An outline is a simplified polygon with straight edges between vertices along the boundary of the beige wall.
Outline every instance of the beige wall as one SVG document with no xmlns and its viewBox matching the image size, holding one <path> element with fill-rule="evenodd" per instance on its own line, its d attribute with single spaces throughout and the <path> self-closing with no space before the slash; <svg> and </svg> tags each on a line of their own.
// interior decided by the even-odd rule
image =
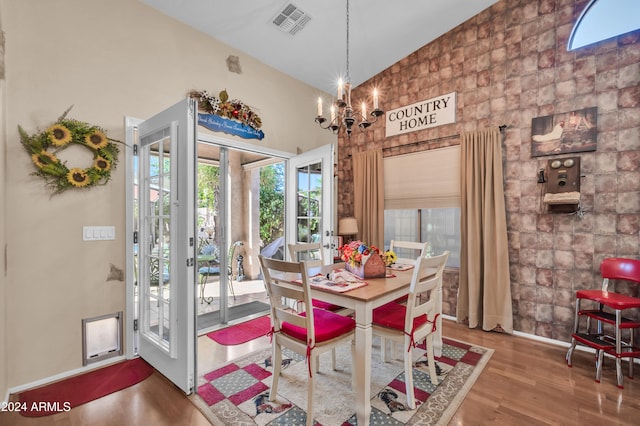
<svg viewBox="0 0 640 426">
<path fill-rule="evenodd" d="M 6 289 L 6 266 L 4 252 L 6 240 L 5 231 L 6 224 L 5 219 L 6 215 L 5 188 L 5 175 L 7 168 L 4 142 L 0 142 L 0 185 L 0 294 L 0 397 L 4 397 L 4 390 L 7 389 L 7 363 L 6 326 L 6 308 L 7 304 Z M 2 22 L 0 20 L 0 141 L 6 141 L 6 108 L 4 64 L 4 39 Z"/>
<path fill-rule="evenodd" d="M 125 245 L 124 151 L 110 184 L 84 191 L 71 191 L 51 197 L 42 180 L 29 174 L 34 168 L 19 142 L 17 126 L 21 125 L 29 133 L 46 128 L 72 104 L 71 117 L 105 127 L 110 137 L 124 139 L 123 116 L 146 118 L 180 100 L 192 89 L 206 90 L 214 94 L 226 88 L 232 98 L 238 98 L 253 106 L 263 117 L 265 139 L 255 144 L 284 151 L 305 150 L 336 141 L 328 132 L 318 131 L 312 119 L 317 91 L 270 68 L 171 19 L 135 0 L 114 0 L 107 2 L 76 0 L 39 1 L 35 0 L 0 0 L 0 24 L 6 34 L 6 81 L 3 149 L 10 160 L 3 169 L 0 196 L 6 209 L 0 240 L 8 245 L 7 274 L 0 277 L 0 367 L 0 391 L 81 367 L 81 319 L 122 310 L 125 304 L 125 283 L 106 280 L 110 262 L 123 270 Z M 115 225 L 116 240 L 103 242 L 82 242 L 82 225 Z M 228 72 L 225 60 L 229 54 L 240 56 L 243 74 Z"/>
</svg>

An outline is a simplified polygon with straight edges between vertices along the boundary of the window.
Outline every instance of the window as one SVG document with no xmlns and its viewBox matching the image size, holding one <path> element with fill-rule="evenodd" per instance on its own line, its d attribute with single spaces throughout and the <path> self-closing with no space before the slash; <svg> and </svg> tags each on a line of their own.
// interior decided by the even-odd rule
<svg viewBox="0 0 640 426">
<path fill-rule="evenodd" d="M 578 19 L 570 35 L 568 42 L 568 50 L 570 51 L 634 31 L 640 28 L 638 17 L 640 10 L 640 3 L 636 0 L 591 0 Z"/>
<path fill-rule="evenodd" d="M 385 209 L 385 227 L 384 231 L 385 239 L 385 248 L 389 247 L 391 240 L 413 241 L 428 242 L 428 255 L 437 255 L 449 249 L 450 253 L 446 266 L 458 268 L 460 264 L 460 210 L 457 206 L 450 208 L 433 208 L 409 210 L 403 209 Z M 408 257 L 402 253 L 396 253 L 401 257 Z"/>
<path fill-rule="evenodd" d="M 429 242 L 429 255 L 439 254 L 446 250 L 451 252 L 446 266 L 458 268 L 460 263 L 460 171 L 459 166 L 460 146 L 449 147 L 384 158 L 385 192 L 385 248 L 389 247 L 391 240 Z"/>
</svg>

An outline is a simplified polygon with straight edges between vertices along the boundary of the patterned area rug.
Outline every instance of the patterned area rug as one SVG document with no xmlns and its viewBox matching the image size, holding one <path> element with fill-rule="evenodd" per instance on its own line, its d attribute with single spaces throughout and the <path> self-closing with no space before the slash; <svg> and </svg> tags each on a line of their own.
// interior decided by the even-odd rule
<svg viewBox="0 0 640 426">
<path fill-rule="evenodd" d="M 442 357 L 436 358 L 439 386 L 432 385 L 429 377 L 425 350 L 414 350 L 414 379 L 415 393 L 418 404 L 415 410 L 409 410 L 406 405 L 403 365 L 399 345 L 394 352 L 395 358 L 385 363 L 380 361 L 379 339 L 374 339 L 371 386 L 371 425 L 432 425 L 447 424 L 488 361 L 493 350 L 445 338 Z M 268 401 L 269 387 L 272 380 L 271 349 L 269 348 L 245 356 L 223 367 L 201 376 L 197 393 L 208 409 L 207 415 L 215 424 L 272 425 L 305 425 L 306 418 L 308 369 L 304 358 L 286 349 L 283 354 L 283 368 L 276 401 Z M 355 395 L 351 387 L 351 355 L 349 345 L 343 345 L 337 349 L 336 371 L 331 369 L 330 352 L 320 356 L 320 373 L 315 373 L 314 414 L 316 425 L 355 425 Z"/>
</svg>

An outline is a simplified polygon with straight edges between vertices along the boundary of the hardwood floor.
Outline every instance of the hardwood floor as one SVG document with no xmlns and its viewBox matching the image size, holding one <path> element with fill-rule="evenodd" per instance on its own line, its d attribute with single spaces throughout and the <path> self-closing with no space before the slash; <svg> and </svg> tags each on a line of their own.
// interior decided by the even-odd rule
<svg viewBox="0 0 640 426">
<path fill-rule="evenodd" d="M 574 351 L 571 369 L 565 363 L 566 348 L 530 340 L 526 338 L 468 329 L 464 326 L 443 320 L 444 336 L 495 349 L 493 356 L 451 421 L 449 425 L 476 425 L 480 424 L 505 425 L 638 425 L 640 421 L 640 373 L 636 367 L 636 380 L 625 378 L 624 389 L 616 388 L 615 361 L 606 360 L 601 383 L 594 382 L 595 372 L 594 355 L 583 351 Z"/>
<path fill-rule="evenodd" d="M 533 341 L 522 337 L 471 330 L 462 325 L 444 320 L 443 324 L 445 336 L 494 349 L 494 354 L 451 421 L 449 425 L 511 425 L 638 425 L 640 417 L 640 381 L 625 378 L 624 389 L 617 389 L 615 378 L 615 363 L 610 360 L 606 361 L 601 384 L 594 382 L 595 370 L 592 354 L 580 351 L 574 353 L 573 368 L 568 368 L 564 360 L 566 348 Z M 25 418 L 16 413 L 0 412 L 0 425 L 14 426 L 45 425 L 70 426 L 89 425 L 205 425 L 210 424 L 188 398 L 156 372 L 148 379 L 132 387 L 73 409 L 69 412 L 41 418 Z M 233 358 L 268 345 L 270 341 L 265 337 L 234 347 L 219 346 L 205 336 L 199 345 L 200 371 L 204 372 Z M 640 370 L 635 373 L 640 378 Z"/>
</svg>

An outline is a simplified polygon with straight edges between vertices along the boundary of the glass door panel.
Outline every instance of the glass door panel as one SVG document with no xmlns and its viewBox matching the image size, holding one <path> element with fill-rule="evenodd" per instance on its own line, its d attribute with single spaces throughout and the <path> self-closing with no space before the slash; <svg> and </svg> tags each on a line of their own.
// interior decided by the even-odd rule
<svg viewBox="0 0 640 426">
<path fill-rule="evenodd" d="M 186 393 L 191 393 L 194 387 L 195 365 L 195 273 L 194 268 L 195 246 L 194 155 L 195 139 L 195 105 L 194 100 L 187 99 L 139 124 L 138 162 L 139 228 L 137 245 L 139 277 L 139 301 L 140 309 L 138 354 Z"/>
<path fill-rule="evenodd" d="M 323 248 L 323 258 L 328 264 L 332 259 L 334 242 L 332 205 L 333 201 L 333 145 L 327 145 L 297 156 L 289 160 L 288 168 L 287 205 L 287 244 L 294 243 L 320 243 Z"/>
<path fill-rule="evenodd" d="M 148 234 L 143 234 L 142 237 L 148 250 L 145 254 L 145 266 L 146 274 L 149 278 L 148 285 L 143 286 L 143 294 L 147 301 L 142 316 L 142 333 L 144 337 L 157 343 L 167 354 L 171 354 L 171 244 L 171 180 L 172 164 L 171 157 L 170 132 L 155 134 L 143 139 L 141 143 L 143 147 L 142 152 L 148 154 L 143 160 L 143 170 L 148 171 L 148 175 L 142 177 L 142 193 L 146 195 L 146 206 L 143 219 L 143 223 L 149 224 Z M 160 140 L 152 141 L 156 137 L 160 137 Z"/>
</svg>

